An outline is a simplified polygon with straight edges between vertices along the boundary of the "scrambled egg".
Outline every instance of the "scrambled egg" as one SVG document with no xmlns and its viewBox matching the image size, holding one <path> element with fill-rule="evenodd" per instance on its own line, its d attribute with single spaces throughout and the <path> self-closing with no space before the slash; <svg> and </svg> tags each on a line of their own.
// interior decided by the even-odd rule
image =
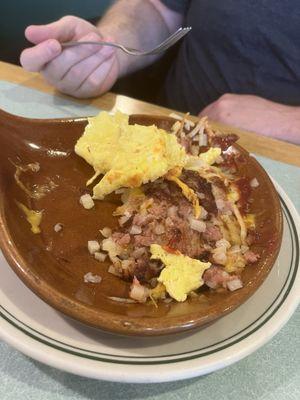
<svg viewBox="0 0 300 400">
<path fill-rule="evenodd" d="M 18 206 L 24 213 L 26 217 L 26 219 L 29 223 L 31 226 L 31 231 L 35 234 L 37 234 L 41 232 L 39 226 L 41 222 L 42 216 L 42 211 L 39 211 L 31 210 L 21 203 L 16 201 L 16 202 Z"/>
<path fill-rule="evenodd" d="M 186 162 L 187 156 L 185 150 L 177 141 L 176 137 L 155 126 L 128 125 L 128 116 L 119 112 L 112 116 L 106 112 L 102 112 L 97 116 L 89 119 L 89 123 L 86 128 L 84 133 L 75 146 L 75 152 L 86 160 L 95 169 L 95 176 L 87 183 L 91 183 L 99 174 L 105 174 L 100 182 L 93 187 L 93 197 L 96 199 L 102 199 L 108 194 L 122 187 L 138 187 L 150 181 L 153 181 L 163 176 L 171 170 L 175 168 L 182 168 Z"/>
<path fill-rule="evenodd" d="M 212 165 L 213 165 L 221 154 L 221 148 L 213 147 L 204 153 L 201 153 L 199 157 L 201 160 L 205 162 L 205 164 Z"/>
<path fill-rule="evenodd" d="M 150 259 L 158 259 L 162 261 L 165 266 L 158 277 L 158 282 L 162 283 L 170 296 L 179 302 L 182 302 L 186 300 L 188 294 L 203 285 L 202 276 L 205 270 L 211 266 L 210 262 L 204 263 L 198 260 L 185 256 L 178 251 L 173 253 L 167 251 L 158 244 L 153 244 L 149 247 L 152 255 Z"/>
</svg>

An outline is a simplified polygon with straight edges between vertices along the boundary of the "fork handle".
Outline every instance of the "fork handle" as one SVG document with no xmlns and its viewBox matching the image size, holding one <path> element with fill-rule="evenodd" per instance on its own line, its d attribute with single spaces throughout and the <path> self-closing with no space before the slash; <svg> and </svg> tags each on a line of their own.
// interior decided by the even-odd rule
<svg viewBox="0 0 300 400">
<path fill-rule="evenodd" d="M 102 41 L 68 41 L 70 42 L 65 42 L 61 43 L 62 48 L 66 48 L 81 45 L 94 45 L 109 46 L 117 48 L 119 48 L 120 50 L 121 46 L 120 45 L 112 42 Z M 127 47 L 128 50 L 133 51 L 137 51 L 136 49 L 130 48 Z"/>
</svg>

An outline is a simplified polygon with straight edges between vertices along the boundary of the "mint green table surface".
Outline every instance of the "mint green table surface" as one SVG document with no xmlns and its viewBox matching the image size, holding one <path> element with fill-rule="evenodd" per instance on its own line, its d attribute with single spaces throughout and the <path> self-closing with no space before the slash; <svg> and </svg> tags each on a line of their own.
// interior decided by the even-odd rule
<svg viewBox="0 0 300 400">
<path fill-rule="evenodd" d="M 267 344 L 251 355 L 235 364 L 207 376 L 169 383 L 151 384 L 132 384 L 112 383 L 104 381 L 97 381 L 72 375 L 47 366 L 28 358 L 6 344 L 0 341 L 0 400 L 81 400 L 85 399 L 96 400 L 132 400 L 136 399 L 183 400 L 289 400 L 300 400 L 300 311 L 299 307 L 292 317 L 282 330 Z M 93 107 L 80 105 L 26 88 L 0 81 L 0 107 L 12 113 L 31 117 L 44 118 L 93 115 L 98 111 Z M 261 157 L 257 157 L 269 174 L 274 177 L 287 193 L 300 213 L 300 168 L 277 162 Z"/>
</svg>

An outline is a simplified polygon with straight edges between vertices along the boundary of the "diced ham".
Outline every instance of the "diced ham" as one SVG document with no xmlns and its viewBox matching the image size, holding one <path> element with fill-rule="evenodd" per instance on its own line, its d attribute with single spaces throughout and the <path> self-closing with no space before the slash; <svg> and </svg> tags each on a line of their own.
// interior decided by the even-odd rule
<svg viewBox="0 0 300 400">
<path fill-rule="evenodd" d="M 168 217 L 172 218 L 176 218 L 177 217 L 177 213 L 178 209 L 176 206 L 173 206 L 169 207 L 169 208 L 167 212 Z"/>
<path fill-rule="evenodd" d="M 143 226 L 152 221 L 153 220 L 153 216 L 149 214 L 144 215 L 138 214 L 136 214 L 133 219 L 133 220 L 132 224 L 138 226 Z"/>
<path fill-rule="evenodd" d="M 113 240 L 119 245 L 121 246 L 129 244 L 131 239 L 130 235 L 127 233 L 114 232 L 112 236 Z"/>
<path fill-rule="evenodd" d="M 136 249 L 132 252 L 131 256 L 132 254 L 132 257 L 137 258 L 139 258 L 146 253 L 146 249 L 145 247 L 141 247 Z"/>
<path fill-rule="evenodd" d="M 151 236 L 135 235 L 134 238 L 134 242 L 136 245 L 145 246 L 150 246 L 153 242 L 153 238 Z"/>
<path fill-rule="evenodd" d="M 215 136 L 211 138 L 211 143 L 210 143 L 212 147 L 220 147 L 223 151 L 227 150 L 230 146 L 238 140 L 238 136 L 235 134 L 229 134 L 225 135 Z"/>
<path fill-rule="evenodd" d="M 244 257 L 246 261 L 247 262 L 251 263 L 255 263 L 260 258 L 259 254 L 257 254 L 249 250 L 244 253 Z"/>
<path fill-rule="evenodd" d="M 207 226 L 206 230 L 203 234 L 203 238 L 209 241 L 217 241 L 221 239 L 222 239 L 222 235 L 220 230 L 219 227 L 215 226 L 211 225 L 213 226 Z"/>
<path fill-rule="evenodd" d="M 237 276 L 228 274 L 223 268 L 217 266 L 213 266 L 206 270 L 203 276 L 204 281 L 206 285 L 212 289 L 216 289 L 220 287 L 226 288 L 232 291 L 242 288 L 243 286 L 241 279 Z"/>
<path fill-rule="evenodd" d="M 223 287 L 226 288 L 227 281 L 230 279 L 230 275 L 224 270 L 220 267 L 216 266 L 213 266 L 208 269 L 205 272 L 203 276 L 204 281 L 207 286 L 213 289 L 215 289 L 219 287 Z"/>
</svg>

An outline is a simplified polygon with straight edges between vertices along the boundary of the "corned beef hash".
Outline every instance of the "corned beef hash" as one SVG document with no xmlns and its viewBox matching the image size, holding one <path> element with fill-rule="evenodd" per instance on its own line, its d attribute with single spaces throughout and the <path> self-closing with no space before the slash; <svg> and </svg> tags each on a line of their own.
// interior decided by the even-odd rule
<svg viewBox="0 0 300 400">
<path fill-rule="evenodd" d="M 102 111 L 98 116 L 90 118 L 84 133 L 79 139 L 75 147 L 75 152 L 86 160 L 96 172 L 86 184 L 91 185 L 98 181 L 93 188 L 93 196 L 86 194 L 80 198 L 81 204 L 88 209 L 94 207 L 94 200 L 100 201 L 113 192 L 120 195 L 122 204 L 116 208 L 113 214 L 118 220 L 118 228 L 105 227 L 101 230 L 103 241 L 92 240 L 88 241 L 88 250 L 98 261 L 110 260 L 109 272 L 124 280 L 132 282 L 128 302 L 143 302 L 152 301 L 155 305 L 160 301 L 169 302 L 175 300 L 179 302 L 185 301 L 188 296 L 197 296 L 203 284 L 211 290 L 237 290 L 243 287 L 242 272 L 246 265 L 256 262 L 261 257 L 250 249 L 256 234 L 256 216 L 249 213 L 250 194 L 259 184 L 258 180 L 238 175 L 237 160 L 242 156 L 230 146 L 239 138 L 233 134 L 226 135 L 212 129 L 206 117 L 195 123 L 186 117 L 173 115 L 174 123 L 170 133 L 155 126 L 129 125 L 128 116 L 118 112 L 114 116 Z M 87 281 L 94 282 L 97 277 L 91 276 Z"/>
</svg>

